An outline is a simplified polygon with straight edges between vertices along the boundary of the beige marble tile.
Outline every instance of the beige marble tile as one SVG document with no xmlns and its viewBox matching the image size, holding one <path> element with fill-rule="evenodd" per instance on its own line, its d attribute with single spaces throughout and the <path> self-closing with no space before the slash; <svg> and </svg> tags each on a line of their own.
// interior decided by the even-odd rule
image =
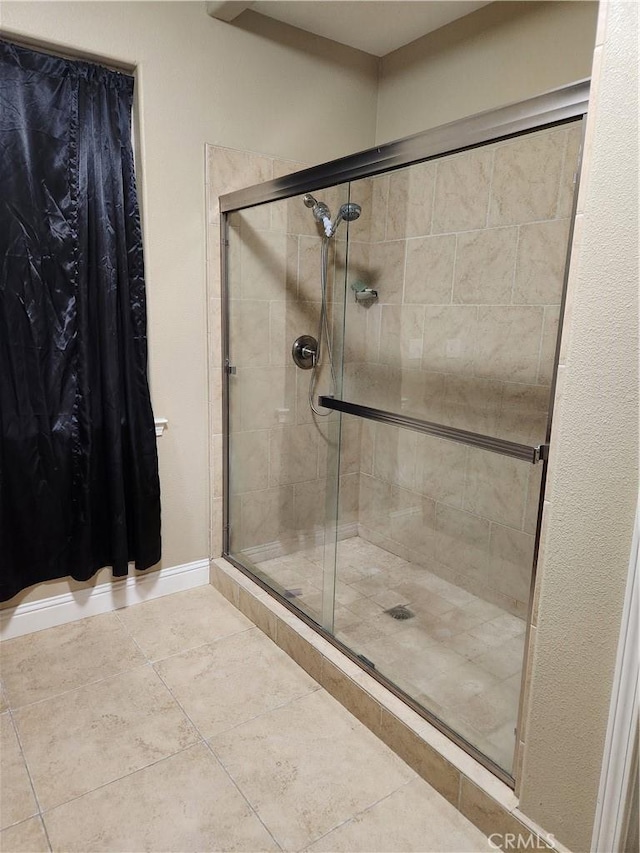
<svg viewBox="0 0 640 853">
<path fill-rule="evenodd" d="M 124 629 L 114 613 L 107 613 L 5 641 L 0 646 L 0 655 L 5 690 L 10 706 L 14 708 L 44 699 L 127 670 L 144 663 L 146 659 Z"/>
<path fill-rule="evenodd" d="M 575 189 L 575 182 L 578 163 L 578 159 L 582 136 L 582 121 L 578 121 L 567 128 L 567 134 L 564 160 L 556 215 L 561 218 L 571 216 Z"/>
<path fill-rule="evenodd" d="M 298 849 L 309 844 L 332 828 L 393 791 L 412 778 L 412 772 L 369 731 L 323 691 L 316 691 L 281 708 L 263 715 L 211 740 L 212 748 L 278 842 L 286 849 Z"/>
<path fill-rule="evenodd" d="M 533 223 L 521 226 L 514 286 L 513 302 L 520 304 L 540 304 L 547 305 L 560 303 L 568 248 L 569 219 Z"/>
<path fill-rule="evenodd" d="M 510 382 L 535 383 L 538 372 L 538 359 L 542 331 L 543 311 L 541 307 L 527 306 L 480 306 L 478 310 L 478 329 L 475 348 L 474 369 L 476 376 L 488 379 L 497 379 Z"/>
<path fill-rule="evenodd" d="M 240 587 L 238 597 L 238 604 L 239 608 L 266 636 L 275 642 L 276 628 L 276 617 L 272 610 L 269 608 L 267 600 L 254 594 Z"/>
<path fill-rule="evenodd" d="M 404 298 L 405 303 L 446 304 L 451 302 L 456 241 L 454 235 L 445 235 L 410 239 L 407 244 Z"/>
<path fill-rule="evenodd" d="M 383 708 L 381 715 L 381 738 L 386 743 L 411 767 L 450 803 L 457 804 L 460 777 L 457 770 L 441 756 L 424 740 L 390 712 Z"/>
<path fill-rule="evenodd" d="M 466 612 L 461 608 L 456 607 L 439 615 L 437 619 L 429 624 L 427 631 L 430 638 L 441 643 L 474 627 L 482 623 L 481 617 Z"/>
<path fill-rule="evenodd" d="M 374 476 L 400 487 L 410 489 L 414 487 L 415 483 L 416 451 L 416 434 L 410 431 L 378 423 L 376 430 L 374 464 Z"/>
<path fill-rule="evenodd" d="M 359 474 L 349 474 L 340 477 L 340 489 L 338 505 L 338 524 L 356 524 L 359 520 Z"/>
<path fill-rule="evenodd" d="M 388 529 L 388 511 L 391 493 L 391 484 L 372 476 L 360 475 L 360 493 L 359 497 L 360 523 L 382 532 Z"/>
<path fill-rule="evenodd" d="M 273 162 L 271 158 L 249 152 L 212 145 L 207 145 L 207 179 L 210 189 L 211 196 L 216 200 L 216 204 L 213 210 L 213 221 L 217 219 L 217 197 L 255 183 L 259 183 L 270 179 L 272 175 Z"/>
<path fill-rule="evenodd" d="M 292 535 L 296 528 L 294 493 L 293 486 L 278 486 L 242 495 L 241 502 L 242 523 L 241 530 L 237 532 L 235 543 L 236 547 L 244 548 L 285 539 Z"/>
<path fill-rule="evenodd" d="M 488 206 L 493 152 L 489 147 L 467 152 L 438 161 L 433 220 L 433 232 L 437 233 L 477 229 L 485 226 Z"/>
<path fill-rule="evenodd" d="M 321 292 L 320 272 L 322 240 L 319 236 L 313 237 L 300 236 L 299 241 L 299 246 L 297 278 L 298 287 L 297 292 L 297 299 L 303 301 L 319 301 Z M 327 267 L 328 275 L 327 285 L 330 292 L 332 287 L 334 266 L 332 257 Z"/>
<path fill-rule="evenodd" d="M 414 164 L 408 168 L 389 174 L 389 188 L 386 233 L 386 240 L 399 239 L 430 234 L 436 168 L 434 163 Z M 373 215 L 377 213 L 374 208 Z"/>
<path fill-rule="evenodd" d="M 402 302 L 405 261 L 405 253 L 406 241 L 401 240 L 370 244 L 368 255 L 368 266 L 363 279 L 367 284 L 378 291 L 380 304 Z M 362 278 L 353 267 L 350 259 L 350 273 L 356 272 L 356 278 Z M 349 284 L 353 279 L 351 273 L 348 279 Z"/>
<path fill-rule="evenodd" d="M 463 499 L 467 453 L 467 448 L 460 444 L 425 435 L 418 435 L 416 450 L 416 489 L 423 494 L 437 501 L 461 508 Z"/>
<path fill-rule="evenodd" d="M 313 630 L 303 625 L 292 615 L 288 620 L 296 620 L 295 628 L 286 621 L 278 620 L 276 627 L 276 644 L 316 681 L 320 682 L 323 657 L 311 640 L 309 633 Z M 315 617 L 319 619 L 319 613 Z"/>
<path fill-rule="evenodd" d="M 371 207 L 370 230 L 370 241 L 373 243 L 385 240 L 387 216 L 390 176 L 391 175 L 387 174 L 374 177 L 371 180 Z"/>
<path fill-rule="evenodd" d="M 233 495 L 265 489 L 269 484 L 269 452 L 270 432 L 266 430 L 255 430 L 248 432 L 238 432 L 232 422 L 232 432 L 229 449 L 231 474 L 230 481 L 230 490 Z"/>
<path fill-rule="evenodd" d="M 455 711 L 461 705 L 468 703 L 473 697 L 482 692 L 492 690 L 500 683 L 498 679 L 473 662 L 466 661 L 460 665 L 432 678 L 428 685 L 428 695 L 443 707 L 451 708 Z"/>
<path fill-rule="evenodd" d="M 477 516 L 439 503 L 436 509 L 437 536 L 436 541 L 436 554 L 439 562 L 453 569 L 475 577 L 485 577 L 489 545 L 490 522 Z"/>
<path fill-rule="evenodd" d="M 503 836 L 507 833 L 512 833 L 514 841 L 511 850 L 523 850 L 535 848 L 543 849 L 547 847 L 543 838 L 539 838 L 528 830 L 525 826 L 471 781 L 463 777 L 461 784 L 459 809 L 472 823 L 489 836 L 493 833 L 498 833 Z"/>
<path fill-rule="evenodd" d="M 212 586 L 204 586 L 177 593 L 123 609 L 118 612 L 119 618 L 149 659 L 156 660 L 210 642 L 220 637 L 246 630 L 251 627 L 251 623 Z"/>
<path fill-rule="evenodd" d="M 477 333 L 477 308 L 473 306 L 425 306 L 422 370 L 454 374 L 468 374 L 472 369 Z"/>
<path fill-rule="evenodd" d="M 272 430 L 269 436 L 269 454 L 270 458 L 269 477 L 271 486 L 282 485 L 302 482 L 310 480 L 315 480 L 318 474 L 318 445 L 320 433 L 318 427 L 314 424 L 292 427 L 284 427 Z"/>
<path fill-rule="evenodd" d="M 488 229 L 458 234 L 457 243 L 453 296 L 453 303 L 482 304 L 501 304 L 510 303 L 516 257 L 516 247 L 518 243 L 518 228 L 513 227 Z"/>
<path fill-rule="evenodd" d="M 198 735 L 151 667 L 146 666 L 23 708 L 16 712 L 16 721 L 41 807 L 47 810 L 177 752 L 197 740 Z"/>
<path fill-rule="evenodd" d="M 487 451 L 471 448 L 468 457 L 464 508 L 468 511 L 513 528 L 521 529 L 523 521 L 528 485 L 529 463 Z"/>
<path fill-rule="evenodd" d="M 489 216 L 489 225 L 501 225 L 520 224 L 533 221 L 550 219 L 555 217 L 562 169 L 566 130 L 561 129 L 554 131 L 535 132 L 496 147 Z"/>
<path fill-rule="evenodd" d="M 544 316 L 537 382 L 544 384 L 550 384 L 553 377 L 559 322 L 560 306 L 546 306 L 544 310 Z"/>
<path fill-rule="evenodd" d="M 421 551 L 426 556 L 435 554 L 435 501 L 431 498 L 418 493 L 393 486 L 391 496 L 391 502 L 389 524 L 389 534 L 392 539 L 415 551 Z"/>
<path fill-rule="evenodd" d="M 508 638 L 499 646 L 491 648 L 474 658 L 475 663 L 500 680 L 504 680 L 520 673 L 523 665 L 524 643 L 524 636 L 519 636 Z"/>
<path fill-rule="evenodd" d="M 216 558 L 221 556 L 223 548 L 223 518 L 224 514 L 223 509 L 223 502 L 221 497 L 215 497 L 211 500 L 210 509 L 210 523 L 211 527 L 210 536 L 210 553 L 211 557 Z M 231 497 L 230 502 L 233 507 L 237 507 L 238 497 Z"/>
<path fill-rule="evenodd" d="M 326 658 L 322 662 L 322 673 L 321 678 L 322 686 L 333 696 L 349 711 L 369 729 L 377 734 L 380 728 L 380 705 L 360 684 L 353 680 L 339 667 Z"/>
<path fill-rule="evenodd" d="M 386 798 L 329 833 L 307 849 L 321 853 L 387 853 L 391 851 L 414 851 L 422 853 L 427 849 L 441 853 L 477 853 L 491 848 L 486 837 L 462 816 L 454 807 L 422 780 L 413 780 Z"/>
<path fill-rule="evenodd" d="M 238 367 L 233 383 L 234 392 L 234 404 L 237 408 L 239 421 L 238 428 L 242 430 L 254 430 L 269 429 L 285 424 L 294 424 L 296 416 L 296 366 L 282 366 Z"/>
<path fill-rule="evenodd" d="M 228 573 L 222 565 L 226 565 L 226 561 L 213 559 L 210 564 L 210 583 L 216 590 L 235 606 L 238 607 L 239 595 L 239 588 L 236 582 Z"/>
<path fill-rule="evenodd" d="M 44 819 L 55 852 L 84 853 L 88 851 L 173 851 L 177 853 L 198 853 L 202 851 L 247 851 L 278 850 L 277 846 L 238 790 L 205 745 L 198 744 L 176 755 L 48 812 Z"/>
<path fill-rule="evenodd" d="M 260 293 L 255 293 L 252 298 L 230 298 L 229 303 L 229 324 L 231 345 L 230 350 L 230 360 L 237 367 L 255 365 L 255 352 L 253 346 L 245 346 L 246 341 L 264 341 L 265 335 L 269 328 L 269 320 L 270 302 L 265 299 L 260 299 Z"/>
<path fill-rule="evenodd" d="M 381 363 L 402 368 L 420 367 L 423 349 L 424 306 L 416 305 L 383 305 L 381 315 L 381 332 L 379 350 L 379 359 Z"/>
<path fill-rule="evenodd" d="M 536 534 L 539 507 L 542 473 L 542 465 L 533 466 L 529 473 L 528 489 L 527 494 L 527 503 L 525 513 L 523 528 L 525 532 L 532 534 Z"/>
<path fill-rule="evenodd" d="M 0 850 L 6 853 L 49 853 L 50 849 L 43 826 L 41 817 L 34 817 L 15 825 L 0 832 Z"/>
<path fill-rule="evenodd" d="M 157 671 L 205 738 L 213 736 L 318 688 L 317 684 L 280 649 L 256 628 L 170 658 L 155 665 Z"/>
<path fill-rule="evenodd" d="M 497 524 L 492 524 L 488 581 L 489 585 L 498 590 L 504 594 L 523 602 L 528 602 L 533 566 L 534 544 L 534 535 Z"/>
<path fill-rule="evenodd" d="M 10 714 L 6 712 L 0 716 L 0 752 L 2 759 L 0 766 L 0 788 L 2 792 L 0 814 L 0 828 L 4 828 L 24 820 L 35 814 L 38 810 L 31 786 L 27 769 L 13 725 Z"/>
</svg>

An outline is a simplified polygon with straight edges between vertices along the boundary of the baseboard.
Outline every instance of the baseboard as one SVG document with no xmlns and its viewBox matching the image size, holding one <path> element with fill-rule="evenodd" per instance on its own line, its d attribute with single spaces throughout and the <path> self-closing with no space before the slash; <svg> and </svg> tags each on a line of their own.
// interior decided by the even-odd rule
<svg viewBox="0 0 640 853">
<path fill-rule="evenodd" d="M 150 574 L 133 576 L 99 584 L 91 588 L 57 595 L 44 599 L 18 605 L 0 612 L 0 640 L 5 640 L 103 613 L 209 583 L 209 558 L 156 571 Z"/>
</svg>

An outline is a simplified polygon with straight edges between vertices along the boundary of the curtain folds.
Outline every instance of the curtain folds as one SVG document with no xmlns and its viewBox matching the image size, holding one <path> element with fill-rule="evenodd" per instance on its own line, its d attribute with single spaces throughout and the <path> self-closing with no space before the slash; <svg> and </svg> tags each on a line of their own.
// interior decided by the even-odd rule
<svg viewBox="0 0 640 853">
<path fill-rule="evenodd" d="M 131 560 L 139 570 L 155 565 L 160 559 L 160 493 L 154 424 L 147 379 L 146 311 L 142 243 L 131 139 L 132 78 L 90 63 L 71 61 L 29 50 L 0 40 L 0 601 L 35 583 L 69 575 L 84 582 L 103 566 L 112 566 L 114 576 L 126 576 Z"/>
</svg>

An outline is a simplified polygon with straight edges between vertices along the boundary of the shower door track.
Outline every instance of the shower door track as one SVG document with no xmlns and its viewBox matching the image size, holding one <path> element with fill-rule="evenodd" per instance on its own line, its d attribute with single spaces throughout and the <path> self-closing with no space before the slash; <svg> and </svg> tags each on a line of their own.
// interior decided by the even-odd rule
<svg viewBox="0 0 640 853">
<path fill-rule="evenodd" d="M 407 416 L 361 405 L 328 396 L 319 396 L 318 403 L 322 407 L 369 420 L 400 427 L 511 457 L 533 464 L 547 458 L 548 444 L 532 446 L 517 443 Z"/>
</svg>

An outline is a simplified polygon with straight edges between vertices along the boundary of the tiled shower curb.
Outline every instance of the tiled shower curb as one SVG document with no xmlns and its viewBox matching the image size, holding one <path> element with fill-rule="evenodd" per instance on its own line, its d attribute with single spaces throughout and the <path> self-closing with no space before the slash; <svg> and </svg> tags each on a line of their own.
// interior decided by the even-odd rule
<svg viewBox="0 0 640 853">
<path fill-rule="evenodd" d="M 518 799 L 512 790 L 362 669 L 338 649 L 291 612 L 261 587 L 223 558 L 211 560 L 211 584 L 389 747 L 499 847 L 508 850 L 555 850 L 566 853 L 566 849 L 518 810 Z"/>
</svg>

